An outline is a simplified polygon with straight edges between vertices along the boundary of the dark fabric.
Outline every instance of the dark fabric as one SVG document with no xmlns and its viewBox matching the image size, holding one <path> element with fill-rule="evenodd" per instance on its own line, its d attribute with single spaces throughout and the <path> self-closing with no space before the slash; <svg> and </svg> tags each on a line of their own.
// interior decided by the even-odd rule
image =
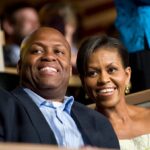
<svg viewBox="0 0 150 150">
<path fill-rule="evenodd" d="M 3 50 L 4 56 L 5 66 L 10 67 L 16 67 L 19 59 L 20 53 L 20 47 L 19 46 L 15 44 L 10 44 L 12 45 L 5 45 L 3 46 Z"/>
<path fill-rule="evenodd" d="M 0 101 L 0 140 L 3 141 L 25 142 L 30 143 L 48 144 L 52 144 L 57 145 L 57 144 L 56 140 L 52 131 L 49 127 L 44 117 L 39 109 L 36 105 L 25 92 L 21 88 L 17 88 L 12 92 L 13 96 L 14 96 L 12 101 L 6 105 L 6 103 L 4 100 Z M 118 140 L 111 125 L 107 119 L 103 116 L 97 112 L 88 108 L 83 105 L 76 102 L 74 102 L 71 112 L 71 114 L 77 125 L 82 135 L 85 144 L 88 145 L 100 147 L 117 148 L 119 148 L 119 145 Z M 3 107 L 2 111 L 1 107 Z"/>
<path fill-rule="evenodd" d="M 19 84 L 19 76 L 16 74 L 9 73 L 5 72 L 0 72 L 0 87 L 6 90 L 10 91 L 17 87 Z"/>
<path fill-rule="evenodd" d="M 150 49 L 146 49 L 138 52 L 130 53 L 130 65 L 132 69 L 132 73 L 131 78 L 132 87 L 131 92 L 135 92 L 143 90 L 148 89 L 150 88 Z"/>
</svg>

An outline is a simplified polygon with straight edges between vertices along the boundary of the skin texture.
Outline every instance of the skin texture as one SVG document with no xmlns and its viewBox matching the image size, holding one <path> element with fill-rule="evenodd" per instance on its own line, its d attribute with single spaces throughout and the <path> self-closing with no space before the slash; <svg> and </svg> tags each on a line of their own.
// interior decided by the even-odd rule
<svg viewBox="0 0 150 150">
<path fill-rule="evenodd" d="M 71 56 L 70 47 L 68 43 L 60 32 L 52 28 L 45 27 L 41 27 L 34 32 L 26 38 L 23 42 L 21 46 L 21 56 L 20 60 L 18 64 L 18 68 L 19 74 L 21 78 L 21 84 L 26 87 L 34 91 L 34 92 L 47 99 L 50 99 L 56 101 L 63 101 L 67 88 L 69 80 L 69 78 L 71 74 Z"/>
<path fill-rule="evenodd" d="M 87 71 L 87 75 L 82 78 L 82 83 L 89 97 L 93 99 L 96 103 L 96 110 L 102 113 L 106 116 L 108 117 L 114 128 L 119 139 L 126 139 L 135 137 L 141 135 L 145 134 L 150 133 L 150 116 L 149 118 L 150 113 L 150 109 L 144 108 L 142 108 L 135 106 L 128 105 L 125 101 L 125 95 L 124 93 L 126 85 L 129 83 L 131 74 L 131 68 L 129 67 L 123 67 L 122 60 L 116 49 L 117 48 L 102 47 L 98 48 L 92 53 L 87 61 L 88 63 Z"/>
</svg>

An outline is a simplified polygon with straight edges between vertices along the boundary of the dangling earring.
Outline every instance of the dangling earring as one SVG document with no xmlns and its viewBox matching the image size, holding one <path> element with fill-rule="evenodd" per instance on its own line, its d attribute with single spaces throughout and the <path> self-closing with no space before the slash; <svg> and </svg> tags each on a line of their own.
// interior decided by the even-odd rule
<svg viewBox="0 0 150 150">
<path fill-rule="evenodd" d="M 131 82 L 130 82 L 126 85 L 125 90 L 125 94 L 129 94 L 130 92 L 131 86 Z"/>
</svg>

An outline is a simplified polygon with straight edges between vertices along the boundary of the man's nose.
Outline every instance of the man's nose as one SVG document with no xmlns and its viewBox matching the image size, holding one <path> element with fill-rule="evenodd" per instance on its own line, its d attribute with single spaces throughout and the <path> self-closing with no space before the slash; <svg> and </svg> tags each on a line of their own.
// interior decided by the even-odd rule
<svg viewBox="0 0 150 150">
<path fill-rule="evenodd" d="M 56 61 L 56 57 L 55 53 L 51 50 L 47 50 L 43 55 L 41 59 L 44 61 Z"/>
</svg>

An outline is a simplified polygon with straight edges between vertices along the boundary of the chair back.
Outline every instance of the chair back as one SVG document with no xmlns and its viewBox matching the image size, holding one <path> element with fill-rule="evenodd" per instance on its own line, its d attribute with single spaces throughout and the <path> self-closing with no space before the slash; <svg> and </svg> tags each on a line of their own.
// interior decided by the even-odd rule
<svg viewBox="0 0 150 150">
<path fill-rule="evenodd" d="M 126 100 L 128 104 L 139 105 L 139 106 L 148 107 L 149 109 L 150 105 L 150 89 L 145 90 L 141 91 L 126 95 Z M 94 109 L 95 109 L 96 106 L 95 103 L 93 104 L 88 105 L 89 108 Z"/>
</svg>

